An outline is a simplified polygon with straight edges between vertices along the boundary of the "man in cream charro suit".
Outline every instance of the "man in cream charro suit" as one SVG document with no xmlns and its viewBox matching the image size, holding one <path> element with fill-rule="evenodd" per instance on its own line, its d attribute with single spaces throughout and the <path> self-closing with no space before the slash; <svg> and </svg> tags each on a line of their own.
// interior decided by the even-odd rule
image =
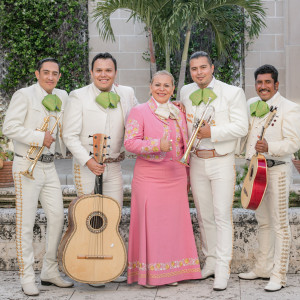
<svg viewBox="0 0 300 300">
<path fill-rule="evenodd" d="M 288 214 L 289 188 L 291 178 L 292 154 L 300 148 L 300 106 L 282 97 L 278 91 L 278 72 L 274 66 L 270 65 L 263 65 L 256 70 L 254 74 L 256 91 L 259 97 L 255 97 L 247 101 L 250 118 L 250 128 L 247 140 L 245 157 L 250 160 L 257 151 L 263 154 L 267 160 L 267 177 L 268 185 L 260 206 L 256 209 L 256 217 L 258 224 L 258 241 L 259 247 L 256 259 L 256 264 L 251 272 L 238 274 L 240 278 L 251 280 L 261 278 L 270 278 L 270 282 L 266 285 L 265 290 L 270 292 L 277 291 L 286 285 L 286 275 L 288 268 L 291 235 L 290 231 Z M 270 125 L 265 132 L 264 140 L 257 140 L 269 114 L 271 106 L 276 107 L 277 111 L 275 117 Z"/>
<path fill-rule="evenodd" d="M 234 153 L 238 139 L 246 135 L 248 128 L 248 121 L 245 96 L 242 89 L 222 82 L 213 78 L 214 67 L 209 56 L 206 52 L 200 51 L 193 54 L 190 58 L 190 72 L 194 83 L 184 86 L 180 92 L 180 98 L 185 106 L 189 137 L 191 136 L 195 119 L 200 118 L 208 98 L 212 99 L 210 111 L 212 116 L 211 123 L 204 122 L 204 126 L 200 129 L 197 137 L 201 142 L 192 154 L 190 160 L 190 176 L 191 186 L 199 223 L 202 243 L 202 249 L 206 259 L 202 274 L 203 279 L 215 275 L 213 290 L 226 290 L 230 272 L 230 264 L 232 257 L 233 243 L 232 205 L 235 186 L 235 160 Z"/>
<path fill-rule="evenodd" d="M 51 58 L 47 58 L 38 62 L 35 74 L 38 82 L 32 86 L 18 90 L 13 96 L 8 109 L 3 127 L 3 133 L 13 140 L 15 154 L 13 165 L 13 172 L 16 196 L 16 234 L 17 256 L 22 289 L 26 295 L 38 295 L 39 291 L 35 283 L 35 276 L 33 267 L 34 259 L 32 243 L 33 239 L 33 230 L 38 200 L 39 199 L 47 217 L 46 252 L 44 256 L 41 277 L 42 285 L 49 285 L 53 284 L 60 287 L 69 287 L 74 284 L 61 278 L 59 273 L 57 259 L 57 250 L 61 237 L 64 219 L 62 195 L 60 182 L 53 162 L 55 150 L 65 155 L 65 147 L 62 140 L 61 133 L 57 128 L 61 128 L 62 121 L 60 120 L 51 136 L 50 132 L 56 120 L 52 116 L 46 132 L 37 130 L 43 125 L 44 119 L 50 115 L 57 117 L 63 110 L 67 97 L 67 92 L 55 88 L 61 75 L 58 60 Z M 46 146 L 34 169 L 33 175 L 34 179 L 28 178 L 20 173 L 26 171 L 31 164 L 26 158 L 27 152 L 31 146 L 37 147 L 37 151 L 29 157 L 34 158 L 40 147 Z"/>
<path fill-rule="evenodd" d="M 122 207 L 123 199 L 123 184 L 120 161 L 124 160 L 125 154 L 122 150 L 125 128 L 125 123 L 131 108 L 138 104 L 133 88 L 114 84 L 117 72 L 117 63 L 114 57 L 108 53 L 99 53 L 93 58 L 91 66 L 91 75 L 93 82 L 89 85 L 77 90 L 71 91 L 64 119 L 63 137 L 66 145 L 73 155 L 73 176 L 78 196 L 92 193 L 94 189 L 95 175 L 99 175 L 103 172 L 103 194 L 111 197 L 117 201 Z M 110 146 L 107 150 L 108 157 L 104 166 L 98 164 L 90 153 L 93 152 L 93 140 L 91 136 L 98 133 L 103 133 L 111 137 L 108 143 Z M 107 103 L 102 96 L 107 96 L 106 100 L 112 98 L 116 100 L 112 103 Z M 121 277 L 118 281 L 124 281 L 126 278 Z"/>
</svg>

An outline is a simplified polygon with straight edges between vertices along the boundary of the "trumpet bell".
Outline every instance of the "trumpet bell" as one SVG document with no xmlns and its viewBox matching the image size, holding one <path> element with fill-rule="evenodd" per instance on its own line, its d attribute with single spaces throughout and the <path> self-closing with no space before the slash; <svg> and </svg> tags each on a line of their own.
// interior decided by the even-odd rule
<svg viewBox="0 0 300 300">
<path fill-rule="evenodd" d="M 35 179 L 33 176 L 33 172 L 31 172 L 28 170 L 20 172 L 21 174 L 28 178 L 32 180 L 36 180 Z"/>
<path fill-rule="evenodd" d="M 188 157 L 184 155 L 178 162 L 186 166 L 186 167 L 190 167 L 187 161 L 188 159 L 186 158 Z"/>
</svg>

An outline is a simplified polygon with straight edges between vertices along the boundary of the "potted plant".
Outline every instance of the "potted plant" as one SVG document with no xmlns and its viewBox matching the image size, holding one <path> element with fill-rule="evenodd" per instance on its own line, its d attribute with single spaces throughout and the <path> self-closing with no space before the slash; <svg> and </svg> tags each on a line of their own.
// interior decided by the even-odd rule
<svg viewBox="0 0 300 300">
<path fill-rule="evenodd" d="M 3 187 L 11 187 L 14 185 L 12 173 L 12 162 L 14 154 L 12 150 L 12 144 L 7 137 L 3 135 L 2 129 L 5 116 L 5 114 L 7 107 L 7 103 L 2 100 L 1 102 L 0 100 L 0 188 Z"/>
</svg>

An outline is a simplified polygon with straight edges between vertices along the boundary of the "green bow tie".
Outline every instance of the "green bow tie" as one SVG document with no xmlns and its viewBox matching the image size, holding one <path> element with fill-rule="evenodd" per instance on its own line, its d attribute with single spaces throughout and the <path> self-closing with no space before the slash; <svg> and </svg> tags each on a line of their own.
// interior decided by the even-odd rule
<svg viewBox="0 0 300 300">
<path fill-rule="evenodd" d="M 48 94 L 50 95 L 45 96 L 43 100 L 42 99 L 42 103 L 47 110 L 52 111 L 61 111 L 61 108 L 62 102 L 58 96 L 53 94 Z"/>
<path fill-rule="evenodd" d="M 192 105 L 196 106 L 201 105 L 199 104 L 203 101 L 206 105 L 210 97 L 213 101 L 214 100 L 218 97 L 217 96 L 212 90 L 208 88 L 203 88 L 205 89 L 199 89 L 192 93 L 189 97 L 192 102 Z"/>
<path fill-rule="evenodd" d="M 264 101 L 258 100 L 250 105 L 250 112 L 251 116 L 255 117 L 259 117 L 260 118 L 266 115 L 269 111 L 270 110 L 268 104 Z"/>
<path fill-rule="evenodd" d="M 118 103 L 120 100 L 120 96 L 117 94 L 113 92 L 101 92 L 96 98 L 96 102 L 102 106 L 103 108 L 107 109 L 108 107 L 111 108 L 116 108 Z"/>
</svg>

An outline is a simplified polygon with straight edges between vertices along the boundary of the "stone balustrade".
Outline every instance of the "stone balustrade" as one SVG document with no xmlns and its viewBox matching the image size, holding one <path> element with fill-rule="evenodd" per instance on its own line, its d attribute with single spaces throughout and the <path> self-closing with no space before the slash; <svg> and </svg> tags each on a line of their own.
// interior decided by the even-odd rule
<svg viewBox="0 0 300 300">
<path fill-rule="evenodd" d="M 256 237 L 257 231 L 257 223 L 255 219 L 253 211 L 237 208 L 233 209 L 234 237 L 234 247 L 232 265 L 231 263 L 232 273 L 236 273 L 248 270 L 253 266 L 254 261 L 257 250 L 257 241 Z M 15 240 L 15 209 L 7 208 L 1 208 L 0 213 L 0 270 L 18 270 L 16 257 Z M 290 256 L 289 273 L 298 273 L 300 270 L 300 257 L 299 253 L 300 245 L 300 208 L 289 208 L 289 218 L 292 236 L 292 241 L 290 251 Z M 46 218 L 43 210 L 38 208 L 34 229 L 34 240 L 33 244 L 35 255 L 35 259 L 34 268 L 38 271 L 41 267 L 45 246 Z M 130 217 L 130 207 L 124 207 L 122 211 L 122 220 L 120 226 L 120 232 L 126 244 L 128 244 L 128 236 Z M 198 224 L 196 216 L 196 209 L 190 208 L 191 216 L 197 245 L 201 262 L 203 262 L 203 255 L 200 250 L 200 237 Z M 65 209 L 65 230 L 67 226 L 67 209 Z"/>
</svg>

